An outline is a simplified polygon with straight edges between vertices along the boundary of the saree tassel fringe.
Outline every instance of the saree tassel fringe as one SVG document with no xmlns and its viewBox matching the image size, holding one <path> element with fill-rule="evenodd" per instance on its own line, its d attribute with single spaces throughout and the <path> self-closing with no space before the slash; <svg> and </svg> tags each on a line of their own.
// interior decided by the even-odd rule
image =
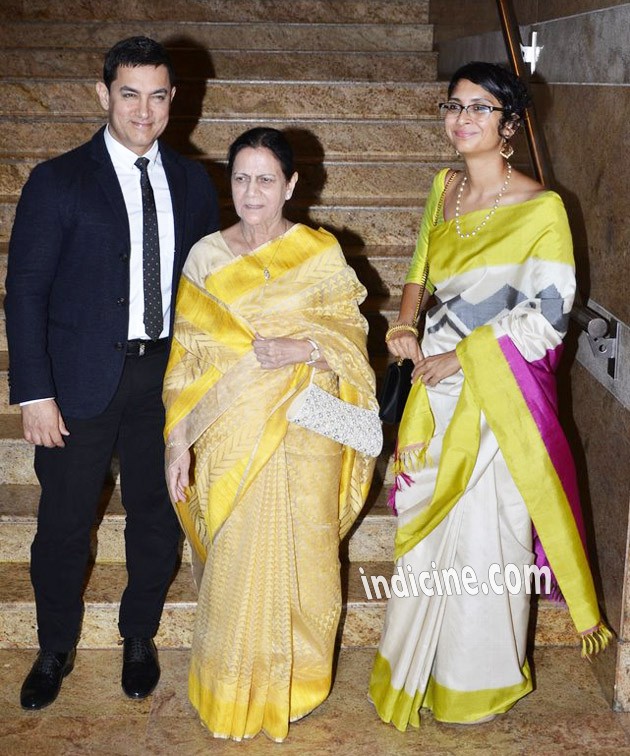
<svg viewBox="0 0 630 756">
<path fill-rule="evenodd" d="M 585 635 L 581 636 L 582 647 L 581 656 L 590 660 L 593 656 L 605 650 L 608 646 L 613 637 L 613 634 L 606 624 L 602 621 L 594 630 Z"/>
<path fill-rule="evenodd" d="M 401 472 L 396 475 L 394 484 L 390 489 L 387 502 L 389 507 L 390 507 L 395 515 L 398 514 L 395 501 L 397 493 L 402 490 L 403 486 L 409 487 L 412 484 L 413 480 L 406 472 Z"/>
<path fill-rule="evenodd" d="M 401 451 L 397 450 L 394 462 L 393 469 L 396 476 L 406 472 L 416 472 L 424 468 L 427 461 L 427 454 L 428 444 L 423 444 L 412 447 L 408 447 Z M 428 461 L 431 462 L 430 458 Z"/>
</svg>

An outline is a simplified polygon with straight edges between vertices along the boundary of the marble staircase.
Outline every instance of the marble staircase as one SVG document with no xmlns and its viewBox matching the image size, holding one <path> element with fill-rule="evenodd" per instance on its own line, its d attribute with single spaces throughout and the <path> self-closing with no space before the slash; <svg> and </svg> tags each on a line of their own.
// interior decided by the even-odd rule
<svg viewBox="0 0 630 756">
<path fill-rule="evenodd" d="M 66 0 L 63 4 L 34 0 L 4 0 L 0 13 L 0 231 L 0 297 L 4 291 L 8 239 L 20 190 L 34 164 L 86 141 L 104 120 L 94 90 L 105 50 L 121 37 L 145 33 L 167 44 L 181 77 L 167 139 L 180 151 L 203 162 L 219 186 L 226 223 L 231 214 L 223 161 L 229 143 L 244 129 L 262 122 L 287 130 L 296 151 L 300 181 L 288 216 L 333 230 L 370 294 L 363 308 L 370 325 L 370 353 L 378 375 L 387 362 L 382 342 L 387 323 L 395 315 L 425 196 L 434 171 L 454 159 L 434 110 L 445 88 L 437 81 L 427 0 L 233 0 L 228 3 L 217 0 Z M 2 312 L 0 330 L 0 648 L 29 648 L 36 645 L 34 606 L 28 574 L 29 549 L 35 527 L 38 492 L 32 468 L 32 449 L 22 440 L 18 411 L 8 405 L 6 374 L 8 359 Z M 365 512 L 342 547 L 344 583 L 344 618 L 340 641 L 345 646 L 375 646 L 385 610 L 383 601 L 367 601 L 359 575 L 359 565 L 369 574 L 390 574 L 394 521 L 385 504 L 385 472 L 393 441 L 390 432 Z M 86 610 L 81 646 L 87 648 L 115 647 L 117 604 L 125 581 L 123 540 L 124 518 L 114 470 L 103 496 L 100 526 L 94 532 L 94 563 L 85 596 Z M 195 599 L 185 546 L 182 565 L 170 590 L 158 641 L 164 647 L 188 646 Z M 575 641 L 565 609 L 540 601 L 536 615 L 535 640 L 540 645 L 573 645 Z"/>
</svg>

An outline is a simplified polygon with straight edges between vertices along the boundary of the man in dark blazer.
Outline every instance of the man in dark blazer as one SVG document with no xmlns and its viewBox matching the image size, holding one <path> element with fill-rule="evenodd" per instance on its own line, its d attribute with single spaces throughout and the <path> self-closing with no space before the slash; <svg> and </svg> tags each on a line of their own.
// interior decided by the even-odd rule
<svg viewBox="0 0 630 756">
<path fill-rule="evenodd" d="M 23 189 L 10 242 L 5 306 L 10 363 L 10 401 L 21 405 L 24 437 L 35 446 L 35 470 L 41 486 L 37 531 L 31 550 L 31 577 L 35 594 L 40 652 L 21 690 L 21 705 L 36 710 L 56 700 L 63 678 L 72 671 L 83 612 L 82 590 L 89 553 L 90 532 L 113 452 L 118 451 L 122 500 L 127 513 L 125 533 L 128 582 L 121 600 L 119 628 L 123 641 L 122 687 L 128 697 L 143 698 L 151 693 L 160 678 L 155 641 L 168 586 L 177 562 L 180 530 L 164 482 L 162 379 L 167 360 L 177 283 L 187 254 L 197 240 L 219 228 L 216 193 L 203 167 L 178 155 L 158 140 L 167 124 L 174 91 L 172 66 L 164 47 L 146 37 L 134 37 L 114 45 L 105 58 L 103 81 L 97 84 L 97 93 L 109 121 L 87 144 L 37 166 Z"/>
</svg>

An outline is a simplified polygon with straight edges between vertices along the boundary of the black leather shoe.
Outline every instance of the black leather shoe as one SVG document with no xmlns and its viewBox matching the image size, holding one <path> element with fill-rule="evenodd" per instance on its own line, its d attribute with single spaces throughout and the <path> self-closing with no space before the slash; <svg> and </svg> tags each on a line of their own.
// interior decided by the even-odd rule
<svg viewBox="0 0 630 756">
<path fill-rule="evenodd" d="M 20 700 L 22 708 L 32 710 L 42 709 L 52 703 L 58 696 L 63 679 L 73 670 L 76 653 L 75 648 L 71 651 L 66 653 L 56 653 L 45 651 L 40 651 L 33 665 L 22 686 Z"/>
<path fill-rule="evenodd" d="M 122 689 L 127 696 L 134 699 L 143 699 L 152 693 L 160 679 L 160 670 L 157 651 L 154 641 L 150 638 L 129 637 L 124 639 L 123 648 Z"/>
</svg>

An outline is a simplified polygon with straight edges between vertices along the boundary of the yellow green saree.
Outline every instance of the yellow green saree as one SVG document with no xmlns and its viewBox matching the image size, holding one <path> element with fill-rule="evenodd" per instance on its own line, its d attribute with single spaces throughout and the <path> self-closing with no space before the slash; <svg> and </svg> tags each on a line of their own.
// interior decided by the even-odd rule
<svg viewBox="0 0 630 756">
<path fill-rule="evenodd" d="M 430 709 L 438 721 L 469 724 L 506 711 L 534 688 L 526 654 L 532 574 L 554 575 L 541 592 L 553 595 L 553 584 L 563 594 L 587 656 L 605 647 L 611 636 L 601 617 L 582 535 L 579 503 L 571 453 L 557 419 L 554 373 L 559 357 L 575 290 L 571 236 L 561 197 L 546 191 L 523 203 L 501 206 L 484 229 L 472 238 L 460 239 L 453 220 L 435 217 L 447 170 L 437 174 L 426 208 L 415 255 L 407 281 L 418 282 L 428 257 L 431 289 L 435 292 L 435 306 L 428 311 L 422 344 L 426 356 L 455 350 L 462 369 L 430 388 L 419 381 L 412 387 L 399 430 L 393 500 L 398 517 L 395 551 L 399 573 L 420 581 L 426 590 L 391 597 L 370 684 L 370 696 L 381 718 L 402 730 L 420 724 L 420 708 Z M 461 218 L 472 229 L 483 217 L 483 210 Z"/>
<path fill-rule="evenodd" d="M 311 369 L 303 364 L 263 371 L 251 350 L 254 334 L 315 339 L 323 352 L 331 371 L 316 373 L 315 382 L 329 392 L 359 406 L 375 408 L 374 376 L 366 357 L 366 324 L 357 307 L 366 295 L 332 235 L 297 224 L 279 238 L 243 257 L 234 257 L 219 232 L 202 239 L 191 251 L 178 292 L 173 345 L 165 382 L 167 465 L 190 446 L 194 454 L 194 482 L 176 509 L 197 561 L 202 564 L 189 681 L 189 696 L 205 725 L 215 736 L 240 740 L 263 732 L 278 742 L 287 736 L 289 723 L 308 714 L 326 698 L 330 689 L 333 651 L 341 605 L 338 546 L 362 507 L 371 481 L 373 461 L 331 440 L 286 422 L 286 410 L 292 399 L 308 382 Z M 267 282 L 262 271 L 267 266 L 271 275 Z"/>
</svg>

